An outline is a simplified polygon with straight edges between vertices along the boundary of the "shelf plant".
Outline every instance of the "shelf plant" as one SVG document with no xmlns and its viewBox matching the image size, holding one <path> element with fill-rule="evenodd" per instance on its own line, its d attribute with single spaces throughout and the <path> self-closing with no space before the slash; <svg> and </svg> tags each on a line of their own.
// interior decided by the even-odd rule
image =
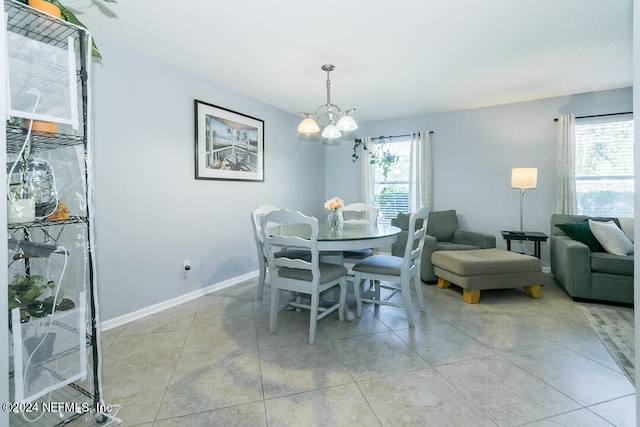
<svg viewBox="0 0 640 427">
<path fill-rule="evenodd" d="M 49 296 L 43 299 L 40 298 L 48 291 L 55 289 L 56 283 L 50 280 L 45 282 L 44 278 L 39 275 L 35 275 L 27 276 L 19 273 L 14 276 L 12 280 L 8 285 L 8 306 L 9 312 L 15 308 L 20 308 L 21 313 L 21 322 L 28 321 L 30 317 L 37 318 L 41 318 L 52 314 L 54 307 L 54 296 Z M 55 309 L 62 311 L 73 308 L 75 305 L 72 301 L 63 297 L 63 292 L 59 291 L 55 303 Z"/>
<path fill-rule="evenodd" d="M 61 19 L 85 29 L 87 28 L 77 17 L 77 16 L 57 0 L 43 0 L 46 2 L 52 4 L 57 7 L 60 11 Z M 98 59 L 102 59 L 101 55 L 97 46 L 94 39 L 93 41 L 92 48 L 92 56 Z M 17 0 L 19 3 L 31 5 L 29 0 Z M 117 3 L 117 0 L 102 0 L 108 3 Z"/>
</svg>

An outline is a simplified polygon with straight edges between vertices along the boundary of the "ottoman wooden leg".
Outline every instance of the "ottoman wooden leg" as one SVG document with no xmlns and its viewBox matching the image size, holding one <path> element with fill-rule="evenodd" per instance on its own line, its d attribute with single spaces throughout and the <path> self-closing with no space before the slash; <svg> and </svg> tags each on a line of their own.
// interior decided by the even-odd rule
<svg viewBox="0 0 640 427">
<path fill-rule="evenodd" d="M 442 289 L 447 288 L 450 286 L 451 282 L 448 281 L 442 278 L 438 278 L 437 287 Z"/>
<path fill-rule="evenodd" d="M 525 286 L 523 289 L 525 293 L 526 294 L 534 298 L 541 298 L 542 294 L 541 285 L 532 285 L 530 286 Z"/>
<path fill-rule="evenodd" d="M 476 304 L 479 302 L 480 296 L 480 291 L 479 289 L 475 289 L 471 290 L 463 289 L 463 298 L 466 303 L 471 304 Z"/>
</svg>

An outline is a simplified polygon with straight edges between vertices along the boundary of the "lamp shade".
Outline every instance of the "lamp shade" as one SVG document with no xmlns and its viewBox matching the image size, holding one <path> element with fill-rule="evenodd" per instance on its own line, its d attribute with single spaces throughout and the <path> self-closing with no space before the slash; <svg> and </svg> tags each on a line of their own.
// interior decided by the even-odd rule
<svg viewBox="0 0 640 427">
<path fill-rule="evenodd" d="M 352 117 L 347 114 L 344 114 L 338 121 L 336 125 L 339 130 L 344 131 L 351 131 L 355 130 L 359 127 L 358 126 L 356 122 Z"/>
<path fill-rule="evenodd" d="M 314 133 L 319 132 L 320 129 L 316 121 L 307 115 L 307 117 L 303 119 L 300 123 L 298 127 L 298 132 L 303 133 Z"/>
<path fill-rule="evenodd" d="M 322 133 L 322 137 L 330 139 L 339 138 L 341 137 L 341 133 L 339 129 L 332 123 L 331 123 L 327 126 L 326 126 Z"/>
<path fill-rule="evenodd" d="M 531 188 L 537 188 L 537 168 L 528 168 L 513 168 L 511 176 L 511 187 L 514 188 L 526 189 Z"/>
</svg>

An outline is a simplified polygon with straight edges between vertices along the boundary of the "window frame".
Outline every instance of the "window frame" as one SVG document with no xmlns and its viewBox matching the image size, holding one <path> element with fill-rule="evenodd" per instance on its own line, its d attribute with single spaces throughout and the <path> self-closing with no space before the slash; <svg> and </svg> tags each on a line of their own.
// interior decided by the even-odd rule
<svg viewBox="0 0 640 427">
<path fill-rule="evenodd" d="M 634 126 L 633 113 L 576 117 L 575 126 L 575 159 L 574 174 L 576 197 L 576 213 L 584 215 L 617 217 L 634 215 L 634 193 L 635 171 L 633 158 L 634 146 Z M 625 145 L 622 149 L 631 151 L 630 155 L 625 157 L 629 162 L 624 162 L 627 170 L 622 173 L 612 173 L 618 167 L 612 166 L 609 173 L 584 173 L 584 161 L 581 161 L 581 156 L 589 149 L 580 145 L 584 143 L 597 144 L 605 144 L 614 136 L 613 129 L 597 134 L 597 126 L 622 123 L 622 129 L 626 134 L 626 139 L 629 145 Z M 629 192 L 629 181 L 631 195 L 611 198 L 611 204 L 606 206 L 595 200 L 588 201 L 608 191 L 612 191 L 618 194 L 624 194 Z M 586 141 L 586 132 L 582 132 L 580 128 L 592 128 L 597 136 L 595 141 Z M 581 187 L 585 187 L 590 181 L 593 188 L 599 185 L 600 189 L 595 188 L 591 191 L 580 191 Z M 603 150 L 599 153 L 605 155 L 612 151 Z M 626 186 L 623 181 L 627 181 Z"/>
</svg>

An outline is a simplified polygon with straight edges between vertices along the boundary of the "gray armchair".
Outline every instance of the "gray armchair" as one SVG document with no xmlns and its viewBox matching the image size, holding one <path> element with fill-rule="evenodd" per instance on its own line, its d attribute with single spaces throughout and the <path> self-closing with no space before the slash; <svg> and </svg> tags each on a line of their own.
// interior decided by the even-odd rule
<svg viewBox="0 0 640 427">
<path fill-rule="evenodd" d="M 421 280 L 428 283 L 437 281 L 431 259 L 432 253 L 438 250 L 464 250 L 492 248 L 496 248 L 496 237 L 490 234 L 470 231 L 460 229 L 457 215 L 455 209 L 445 211 L 430 211 L 427 220 L 427 228 L 421 263 Z M 399 213 L 396 219 L 392 219 L 391 224 L 402 229 L 397 241 L 392 246 L 392 255 L 402 256 L 406 244 L 409 214 Z"/>
</svg>

